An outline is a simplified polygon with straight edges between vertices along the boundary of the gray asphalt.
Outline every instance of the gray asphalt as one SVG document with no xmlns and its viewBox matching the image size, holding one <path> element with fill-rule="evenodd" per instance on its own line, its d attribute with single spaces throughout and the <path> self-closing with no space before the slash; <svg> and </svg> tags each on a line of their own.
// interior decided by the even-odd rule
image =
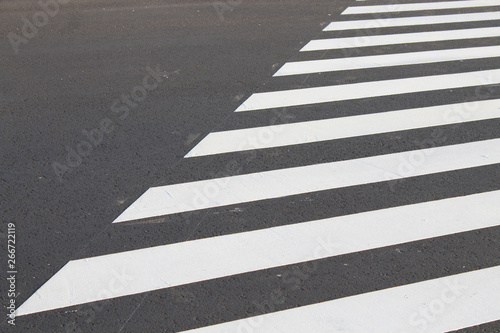
<svg viewBox="0 0 500 333">
<path fill-rule="evenodd" d="M 7 222 L 16 224 L 17 302 L 18 306 L 70 260 L 250 230 L 500 189 L 500 165 L 496 165 L 412 178 L 394 184 L 385 182 L 157 218 L 112 225 L 112 221 L 151 186 L 161 185 L 375 155 L 421 148 L 421 143 L 436 133 L 432 128 L 273 149 L 183 160 L 183 156 L 211 131 L 267 125 L 272 122 L 294 122 L 431 105 L 500 97 L 499 86 L 489 86 L 480 97 L 474 88 L 367 99 L 312 106 L 236 114 L 232 112 L 253 92 L 346 83 L 499 68 L 499 58 L 431 65 L 350 71 L 311 77 L 270 78 L 283 63 L 315 56 L 298 54 L 302 45 L 319 36 L 322 29 L 354 1 L 243 0 L 239 1 L 132 1 L 70 0 L 22 43 L 9 41 L 9 32 L 22 36 L 25 17 L 30 20 L 41 9 L 37 1 L 4 0 L 0 2 L 0 212 L 2 219 L 2 272 L 7 272 Z M 320 260 L 314 272 L 298 264 L 16 318 L 15 328 L 2 321 L 1 332 L 175 332 L 405 284 L 500 265 L 500 227 L 476 231 Z M 500 137 L 500 120 L 490 120 L 440 128 L 441 146 Z M 129 113 L 115 109 L 128 103 L 123 99 L 144 84 L 143 78 L 154 69 L 157 85 L 146 92 L 143 101 L 128 104 Z M 433 42 L 412 45 L 359 49 L 358 55 L 433 49 Z M 500 321 L 460 331 L 465 332 L 500 332 Z M 500 38 L 487 38 L 470 45 L 496 45 Z M 316 52 L 323 57 L 340 57 L 343 51 Z M 448 28 L 486 26 L 486 24 L 447 24 Z M 281 301 L 273 303 L 268 296 L 278 289 Z M 463 42 L 444 42 L 439 47 L 455 48 Z M 100 127 L 102 136 L 95 134 L 90 140 L 86 134 Z M 7 294 L 2 285 L 0 299 L 7 305 Z M 275 277 L 287 274 L 295 278 L 285 281 Z M 407 32 L 426 30 L 421 27 L 410 27 Z M 81 158 L 75 157 L 75 151 L 85 152 Z"/>
</svg>

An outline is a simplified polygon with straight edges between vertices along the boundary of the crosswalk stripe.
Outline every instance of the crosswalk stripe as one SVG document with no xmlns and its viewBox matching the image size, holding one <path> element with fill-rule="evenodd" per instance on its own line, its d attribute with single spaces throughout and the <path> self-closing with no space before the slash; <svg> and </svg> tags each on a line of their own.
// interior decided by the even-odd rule
<svg viewBox="0 0 500 333">
<path fill-rule="evenodd" d="M 454 8 L 472 8 L 494 6 L 500 5 L 500 0 L 464 0 L 460 1 L 452 1 L 434 2 L 416 3 L 398 4 L 382 5 L 356 6 L 348 7 L 341 15 L 362 14 L 388 13 L 391 12 L 401 12 L 425 10 L 456 9 Z"/>
<path fill-rule="evenodd" d="M 478 28 L 451 30 L 436 31 L 409 33 L 392 34 L 384 35 L 363 36 L 336 38 L 319 39 L 308 42 L 300 51 L 311 51 L 354 48 L 389 45 L 417 43 L 442 41 L 472 39 L 479 38 L 500 37 L 500 27 L 487 27 L 485 28 Z"/>
<path fill-rule="evenodd" d="M 391 288 L 300 307 L 187 331 L 185 333 L 273 332 L 301 333 L 306 332 L 356 332 L 360 333 L 415 332 L 442 333 L 478 325 L 500 319 L 500 266 L 487 268 Z"/>
<path fill-rule="evenodd" d="M 429 25 L 452 23 L 472 22 L 476 22 L 494 20 L 500 20 L 500 12 L 482 12 L 478 13 L 453 14 L 443 15 L 426 16 L 406 17 L 396 18 L 376 19 L 362 20 L 340 21 L 332 22 L 322 31 L 335 31 L 359 29 L 368 29 L 390 27 Z"/>
<path fill-rule="evenodd" d="M 301 263 L 314 264 L 317 260 L 366 251 L 439 237 L 439 243 L 450 244 L 446 236 L 500 226 L 500 190 L 455 197 L 451 188 L 438 196 L 448 198 L 243 232 L 234 233 L 182 242 L 102 255 L 70 261 L 20 306 L 15 314 L 20 316 L 248 273 L 267 274 L 269 269 Z M 357 286 L 343 298 L 337 295 L 322 298 L 323 302 L 291 309 L 185 331 L 193 333 L 226 332 L 422 332 L 444 332 L 473 326 L 500 319 L 500 265 L 450 276 L 432 267 L 428 273 L 439 278 L 415 283 L 391 281 L 384 285 L 368 284 L 369 292 L 361 294 Z M 500 165 L 500 138 L 487 140 L 345 160 L 149 188 L 146 192 L 123 212 L 113 223 L 279 198 L 295 195 L 492 165 Z M 500 118 L 500 99 L 382 112 L 335 118 L 216 132 L 212 132 L 186 154 L 186 158 L 310 143 Z M 500 69 L 477 71 L 265 92 L 252 94 L 235 112 L 260 110 L 496 84 L 500 84 Z M 277 77 L 328 72 L 500 57 L 500 45 L 291 62 L 284 64 L 273 76 Z M 500 28 L 490 22 L 488 27 L 464 29 L 434 31 L 312 40 L 299 51 L 310 51 L 500 37 Z M 323 31 L 335 31 L 500 20 L 500 9 L 490 12 L 356 20 L 330 23 Z M 500 6 L 500 0 L 462 0 L 382 5 L 360 5 L 347 8 L 341 15 L 387 13 Z M 487 259 L 478 263 L 477 268 L 498 265 Z M 296 303 L 307 304 L 319 301 L 311 297 Z M 191 321 L 180 329 L 195 327 L 195 321 Z M 214 235 L 209 227 L 200 233 Z M 241 318 L 248 315 L 248 311 L 235 314 Z M 95 248 L 95 254 L 102 254 L 101 248 Z M 466 193 L 480 192 L 468 189 Z"/>
<path fill-rule="evenodd" d="M 242 104 L 234 111 L 238 112 L 267 109 L 332 102 L 364 98 L 385 96 L 448 89 L 477 86 L 487 84 L 495 84 L 500 83 L 500 69 L 479 71 L 462 73 L 416 77 L 378 81 L 373 81 L 342 85 L 325 86 L 258 93 L 254 93 Z"/>
<path fill-rule="evenodd" d="M 177 184 L 150 188 L 118 217 L 113 223 L 216 207 L 262 200 L 377 182 L 488 165 L 500 163 L 499 139 L 482 141 L 389 154 L 363 158 L 268 171 L 242 175 Z"/>
<path fill-rule="evenodd" d="M 500 225 L 500 190 L 484 193 L 362 213 L 215 237 L 71 261 L 64 267 L 19 308 L 17 315 L 21 315 L 139 293 L 259 270 L 387 246 Z M 126 277 L 120 286 L 117 280 L 120 274 Z M 325 241 L 323 236 L 331 236 Z"/>
<path fill-rule="evenodd" d="M 500 46 L 490 46 L 454 49 L 438 50 L 415 52 L 354 57 L 290 62 L 284 64 L 273 76 L 283 76 L 337 71 L 373 68 L 380 68 L 392 66 L 423 64 L 451 61 L 477 59 L 493 57 L 500 57 Z"/>
<path fill-rule="evenodd" d="M 354 116 L 269 126 L 216 132 L 212 132 L 187 153 L 185 158 L 233 152 L 301 144 L 344 138 L 406 130 L 490 119 L 500 118 L 500 99 L 471 102 L 394 111 Z"/>
</svg>

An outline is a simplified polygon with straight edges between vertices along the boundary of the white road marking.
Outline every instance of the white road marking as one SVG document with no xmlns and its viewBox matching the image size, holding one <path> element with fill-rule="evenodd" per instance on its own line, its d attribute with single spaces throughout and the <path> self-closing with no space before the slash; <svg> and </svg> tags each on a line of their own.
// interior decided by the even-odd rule
<svg viewBox="0 0 500 333">
<path fill-rule="evenodd" d="M 410 205 L 259 230 L 215 237 L 71 261 L 58 272 L 18 309 L 18 316 L 80 304 L 129 295 L 238 274 L 392 245 L 500 225 L 500 191 L 477 194 Z"/>
<path fill-rule="evenodd" d="M 496 45 L 494 46 L 474 47 L 470 48 L 452 49 L 426 51 L 366 56 L 342 58 L 301 61 L 285 63 L 273 76 L 281 76 L 305 74 L 347 70 L 351 70 L 373 68 L 408 65 L 423 64 L 452 61 L 476 59 L 495 57 L 500 57 L 500 46 Z"/>
<path fill-rule="evenodd" d="M 367 293 L 295 308 L 187 331 L 191 333 L 276 332 L 298 333 L 309 332 L 340 332 L 359 333 L 416 332 L 439 333 L 453 331 L 482 324 L 500 319 L 500 266 L 488 268 Z"/>
<path fill-rule="evenodd" d="M 419 92 L 478 86 L 488 84 L 496 84 L 500 83 L 500 69 L 482 71 L 408 78 L 379 81 L 372 81 L 359 83 L 287 90 L 258 93 L 254 93 L 242 104 L 235 111 L 237 112 L 305 105 L 374 97 L 386 96 Z"/>
<path fill-rule="evenodd" d="M 485 28 L 479 28 L 452 30 L 422 32 L 366 36 L 362 36 L 338 38 L 333 38 L 313 40 L 309 42 L 300 50 L 301 52 L 308 51 L 326 50 L 335 49 L 342 49 L 388 45 L 404 44 L 454 40 L 460 40 L 480 38 L 496 37 L 500 37 L 500 27 L 487 27 Z"/>
<path fill-rule="evenodd" d="M 483 193 L 265 229 L 154 247 L 71 261 L 49 280 L 15 312 L 19 316 L 130 295 L 280 266 L 496 226 L 500 226 L 500 190 Z M 458 329 L 500 319 L 500 266 L 363 294 L 190 331 L 195 332 L 239 332 L 251 320 L 258 320 L 258 325 L 250 324 L 250 330 L 258 326 L 260 332 L 349 331 L 420 331 L 423 324 L 430 333 Z M 500 163 L 499 139 L 364 158 L 351 160 L 152 188 L 113 222 L 220 206 L 342 187 Z M 444 109 L 455 106 L 461 111 L 469 112 L 463 104 L 388 112 L 384 113 L 214 133 L 205 140 L 206 148 L 190 151 L 191 156 L 208 155 L 218 140 L 235 140 L 226 148 L 217 147 L 218 153 L 240 150 L 239 145 L 250 136 L 272 129 L 282 132 L 279 143 L 265 144 L 250 149 L 273 147 L 470 121 L 495 118 L 499 116 L 498 100 L 477 102 L 481 107 L 464 120 L 463 113 Z M 290 75 L 355 68 L 368 68 L 499 56 L 497 46 L 487 47 L 291 63 L 285 65 L 275 76 Z M 382 85 L 372 96 L 395 94 L 498 83 L 498 70 L 365 83 L 331 87 L 302 89 L 251 95 L 257 98 L 265 94 L 304 93 L 297 99 L 323 100 L 322 92 L 341 93 L 355 87 L 369 89 Z M 437 32 L 367 37 L 379 45 L 387 39 L 401 43 L 486 37 L 499 35 L 498 27 Z M 475 1 L 468 1 L 382 6 L 372 6 L 367 10 L 404 11 L 424 9 L 473 7 L 500 5 L 500 1 Z M 489 15 L 472 14 L 436 16 L 425 22 L 418 18 L 382 20 L 388 26 L 447 23 L 450 18 L 460 22 L 498 19 L 498 13 Z M 421 314 L 422 305 L 441 316 L 442 320 L 423 321 Z M 324 30 L 342 30 L 367 21 L 353 21 L 344 25 L 331 24 Z M 417 90 L 405 91 L 394 87 L 400 85 L 417 85 Z M 370 7 L 347 9 L 343 14 L 351 14 Z M 431 89 L 424 88 L 430 79 L 438 81 Z M 313 41 L 307 45 L 325 44 L 330 45 L 330 41 Z M 323 241 L 324 235 L 335 237 L 333 243 Z M 352 47 L 367 46 L 356 39 Z M 356 127 L 360 121 L 369 122 L 365 126 Z M 455 81 L 450 85 L 444 84 L 445 80 Z M 334 126 L 336 133 L 329 133 Z"/>
<path fill-rule="evenodd" d="M 357 6 L 347 8 L 341 15 L 360 14 L 384 13 L 395 12 L 403 12 L 425 10 L 454 9 L 452 8 L 472 8 L 494 6 L 500 6 L 500 0 L 464 0 L 460 1 L 432 2 L 399 4 L 381 5 Z"/>
<path fill-rule="evenodd" d="M 346 117 L 260 127 L 217 132 L 212 132 L 194 147 L 185 157 L 194 157 L 233 152 L 301 144 L 345 138 L 421 128 L 476 121 L 488 119 L 500 118 L 500 99 L 480 101 L 394 111 Z"/>
<path fill-rule="evenodd" d="M 496 20 L 500 20 L 500 12 L 482 12 L 478 13 L 453 14 L 445 15 L 424 16 L 408 17 L 394 18 L 378 19 L 360 20 L 342 21 L 332 22 L 322 31 L 334 31 L 358 29 L 368 29 L 390 27 L 410 26 L 444 24 L 449 23 L 474 22 Z"/>
<path fill-rule="evenodd" d="M 247 174 L 150 188 L 117 218 L 114 223 L 138 219 L 243 203 L 332 189 L 436 173 L 500 163 L 500 138 L 489 140 L 417 150 L 363 158 Z"/>
</svg>

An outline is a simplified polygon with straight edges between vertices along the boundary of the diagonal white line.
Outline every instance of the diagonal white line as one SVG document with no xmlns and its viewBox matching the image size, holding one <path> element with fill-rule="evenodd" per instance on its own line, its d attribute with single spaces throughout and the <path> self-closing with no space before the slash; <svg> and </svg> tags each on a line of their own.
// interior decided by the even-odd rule
<svg viewBox="0 0 500 333">
<path fill-rule="evenodd" d="M 343 58 L 314 60 L 291 62 L 286 63 L 272 76 L 283 76 L 337 71 L 362 69 L 421 64 L 462 60 L 479 59 L 493 57 L 500 57 L 500 46 L 496 45 L 492 46 L 452 49 L 402 53 Z"/>
<path fill-rule="evenodd" d="M 358 20 L 332 22 L 322 31 L 333 31 L 357 29 L 368 29 L 390 27 L 410 26 L 443 24 L 450 23 L 473 22 L 496 20 L 500 20 L 500 12 L 482 12 L 480 13 L 450 14 L 446 15 L 421 16 L 411 17 L 392 18 L 380 19 Z"/>
<path fill-rule="evenodd" d="M 500 163 L 500 139 L 495 139 L 469 143 L 368 157 L 350 160 L 283 169 L 171 185 L 150 188 L 117 218 L 114 223 L 138 219 L 243 203 L 332 189 L 436 173 Z"/>
<path fill-rule="evenodd" d="M 17 310 L 17 316 L 165 288 L 285 265 L 329 257 L 386 246 L 500 225 L 500 191 L 495 191 L 374 211 L 265 229 L 197 240 L 71 261 L 47 282 Z"/>
<path fill-rule="evenodd" d="M 257 93 L 252 94 L 249 98 L 236 109 L 235 112 L 251 111 L 265 109 L 305 105 L 384 96 L 448 89 L 478 86 L 488 84 L 496 84 L 500 83 L 500 69 L 490 70 L 451 74 L 416 77 L 378 81 L 373 81 L 350 84 L 297 89 Z"/>
<path fill-rule="evenodd" d="M 185 157 L 194 157 L 233 152 L 301 144 L 383 133 L 475 121 L 496 118 L 500 118 L 500 99 L 480 101 L 473 102 L 394 111 L 346 117 L 260 127 L 217 132 L 212 132 L 194 147 Z"/>
<path fill-rule="evenodd" d="M 323 332 L 380 333 L 395 332 L 418 333 L 422 332 L 437 333 L 453 331 L 482 324 L 500 319 L 500 265 L 488 268 L 367 293 L 263 315 L 202 328 L 185 331 L 192 333 L 275 332 L 299 333 L 308 332 Z"/>
<path fill-rule="evenodd" d="M 500 6 L 500 0 L 465 0 L 461 1 L 450 1 L 436 2 L 414 3 L 401 4 L 379 5 L 360 6 L 348 7 L 341 15 L 360 14 L 382 13 L 395 12 L 401 12 L 425 10 L 454 9 L 452 8 L 472 8 L 494 6 Z"/>
<path fill-rule="evenodd" d="M 384 35 L 362 36 L 338 38 L 333 38 L 313 40 L 307 43 L 300 51 L 312 51 L 336 49 L 345 49 L 363 47 L 404 44 L 443 41 L 473 39 L 479 38 L 500 37 L 500 27 L 487 27 L 485 28 L 474 28 L 468 29 L 450 30 L 423 32 L 394 34 Z"/>
</svg>

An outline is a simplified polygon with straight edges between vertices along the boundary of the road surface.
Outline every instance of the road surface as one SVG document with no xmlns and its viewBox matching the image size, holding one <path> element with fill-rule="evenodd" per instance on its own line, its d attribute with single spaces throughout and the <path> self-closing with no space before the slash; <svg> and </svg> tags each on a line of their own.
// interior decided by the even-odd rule
<svg viewBox="0 0 500 333">
<path fill-rule="evenodd" d="M 1 182 L 2 242 L 5 282 L 1 297 L 5 315 L 1 332 L 459 332 L 500 332 L 500 87 L 500 1 L 325 1 L 100 1 L 6 1 L 1 1 Z"/>
</svg>

